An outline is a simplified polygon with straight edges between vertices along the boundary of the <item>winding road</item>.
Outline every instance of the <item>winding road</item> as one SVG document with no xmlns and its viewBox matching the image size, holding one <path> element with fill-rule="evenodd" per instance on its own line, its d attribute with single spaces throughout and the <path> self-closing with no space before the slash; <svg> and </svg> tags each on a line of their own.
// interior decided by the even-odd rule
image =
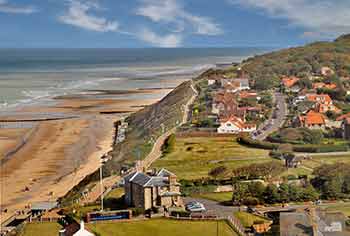
<svg viewBox="0 0 350 236">
<path fill-rule="evenodd" d="M 274 115 L 271 115 L 270 119 L 265 122 L 258 130 L 259 134 L 252 137 L 258 140 L 263 140 L 270 134 L 278 130 L 283 124 L 288 114 L 288 106 L 285 100 L 285 95 L 279 92 L 274 92 L 274 97 L 276 104 L 272 114 L 275 113 L 275 118 Z"/>
</svg>

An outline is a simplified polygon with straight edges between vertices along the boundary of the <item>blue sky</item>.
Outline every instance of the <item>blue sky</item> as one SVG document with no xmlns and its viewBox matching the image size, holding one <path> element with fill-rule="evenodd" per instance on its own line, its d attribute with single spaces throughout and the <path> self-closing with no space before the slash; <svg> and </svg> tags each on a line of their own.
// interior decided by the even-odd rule
<svg viewBox="0 0 350 236">
<path fill-rule="evenodd" d="M 345 33 L 350 33 L 350 0 L 345 0 L 0 0 L 0 48 L 32 48 L 47 47 L 51 48 L 72 47 L 86 48 L 163 47 L 211 47 L 254 46 L 282 47 L 298 45 L 317 40 L 329 40 Z"/>
</svg>

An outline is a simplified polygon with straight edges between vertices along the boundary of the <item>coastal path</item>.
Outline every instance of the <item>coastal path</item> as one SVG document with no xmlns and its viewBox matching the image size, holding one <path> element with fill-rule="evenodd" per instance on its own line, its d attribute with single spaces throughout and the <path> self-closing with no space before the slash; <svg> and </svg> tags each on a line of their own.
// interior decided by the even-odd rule
<svg viewBox="0 0 350 236">
<path fill-rule="evenodd" d="M 184 108 L 184 112 L 182 121 L 175 127 L 169 130 L 160 136 L 155 142 L 151 151 L 147 156 L 141 163 L 142 168 L 146 169 L 152 165 L 152 163 L 162 156 L 162 147 L 167 138 L 176 131 L 177 127 L 187 123 L 191 111 L 190 108 L 197 97 L 198 93 L 194 86 L 192 81 L 191 88 L 194 93 L 193 95 L 185 105 Z M 101 196 L 101 191 L 100 186 L 98 181 L 92 188 L 80 201 L 82 205 L 94 202 Z M 123 176 L 111 176 L 107 178 L 103 179 L 104 195 L 108 194 L 114 184 L 122 179 Z"/>
<path fill-rule="evenodd" d="M 155 142 L 151 151 L 143 161 L 142 160 L 141 166 L 145 169 L 146 169 L 152 165 L 152 163 L 162 156 L 162 147 L 167 138 L 172 134 L 175 133 L 176 129 L 180 126 L 186 123 L 187 123 L 191 110 L 190 111 L 191 106 L 197 97 L 198 93 L 193 84 L 193 81 L 191 81 L 191 89 L 192 89 L 194 93 L 192 97 L 190 98 L 184 107 L 184 112 L 182 121 L 175 127 L 169 130 L 160 136 Z"/>
</svg>

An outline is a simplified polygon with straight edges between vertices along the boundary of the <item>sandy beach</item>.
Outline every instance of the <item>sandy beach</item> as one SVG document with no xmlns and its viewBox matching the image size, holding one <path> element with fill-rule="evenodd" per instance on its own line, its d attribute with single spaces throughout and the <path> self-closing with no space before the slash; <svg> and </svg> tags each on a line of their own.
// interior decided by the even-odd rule
<svg viewBox="0 0 350 236">
<path fill-rule="evenodd" d="M 77 95 L 57 98 L 55 105 L 22 108 L 14 114 L 0 114 L 0 120 L 10 121 L 12 125 L 17 120 L 29 120 L 36 125 L 31 128 L 22 128 L 0 129 L 0 152 L 2 156 L 17 147 L 19 142 L 23 142 L 25 136 L 27 140 L 25 144 L 9 157 L 1 163 L 0 183 L 2 188 L 0 201 L 2 210 L 1 217 L 2 221 L 18 209 L 23 209 L 26 205 L 39 201 L 52 201 L 64 195 L 87 175 L 99 168 L 101 156 L 111 150 L 114 136 L 114 122 L 130 113 L 138 110 L 145 106 L 152 104 L 172 90 L 169 89 L 156 89 L 152 90 L 140 91 L 139 96 L 142 92 L 155 95 L 155 98 L 121 98 L 119 93 L 108 92 L 108 97 L 104 92 L 103 96 L 94 94 L 81 96 Z M 54 119 L 45 121 L 46 116 Z M 8 213 L 3 213 L 6 208 Z"/>
</svg>

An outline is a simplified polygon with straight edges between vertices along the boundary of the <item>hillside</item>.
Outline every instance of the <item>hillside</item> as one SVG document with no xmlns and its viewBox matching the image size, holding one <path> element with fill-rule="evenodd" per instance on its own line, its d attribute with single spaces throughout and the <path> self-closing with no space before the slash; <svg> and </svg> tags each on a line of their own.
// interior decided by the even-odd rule
<svg viewBox="0 0 350 236">
<path fill-rule="evenodd" d="M 319 73 L 322 67 L 327 66 L 334 70 L 337 76 L 342 77 L 350 77 L 350 34 L 348 35 L 344 35 L 332 42 L 317 42 L 305 46 L 286 49 L 250 58 L 243 62 L 242 71 L 251 78 L 253 82 L 256 82 L 257 88 L 266 89 L 274 86 L 278 83 L 281 76 L 292 76 L 307 77 L 313 74 Z"/>
<path fill-rule="evenodd" d="M 145 108 L 131 115 L 127 120 L 129 127 L 126 136 L 126 140 L 121 144 L 117 144 L 111 154 L 113 158 L 110 164 L 114 171 L 122 164 L 132 165 L 135 160 L 142 159 L 148 154 L 157 138 L 164 132 L 174 127 L 181 122 L 184 110 L 184 106 L 193 95 L 193 91 L 191 88 L 191 82 L 187 81 L 180 85 L 159 102 Z"/>
</svg>

